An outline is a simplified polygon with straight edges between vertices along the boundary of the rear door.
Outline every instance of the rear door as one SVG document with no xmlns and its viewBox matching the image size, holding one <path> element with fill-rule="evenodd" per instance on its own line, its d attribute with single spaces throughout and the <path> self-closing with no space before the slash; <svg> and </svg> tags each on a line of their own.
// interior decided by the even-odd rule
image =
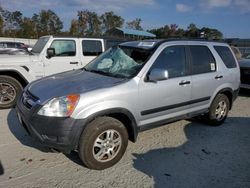
<svg viewBox="0 0 250 188">
<path fill-rule="evenodd" d="M 82 65 L 85 66 L 87 64 L 103 52 L 104 52 L 104 46 L 103 39 L 96 39 L 86 38 L 81 40 L 81 46 L 82 50 L 81 53 L 81 57 Z"/>
<path fill-rule="evenodd" d="M 217 87 L 218 88 L 223 82 L 223 76 L 224 76 L 222 71 L 218 69 L 217 63 L 212 53 L 207 45 L 190 45 L 189 48 L 189 57 L 191 66 L 192 82 L 191 100 L 195 102 L 189 107 L 193 108 L 195 108 L 191 110 L 198 110 L 206 108 L 210 101 L 210 99 L 214 93 Z"/>
<path fill-rule="evenodd" d="M 147 82 L 142 79 L 139 85 L 139 92 L 140 112 L 141 117 L 139 125 L 143 125 L 148 124 L 160 121 L 167 119 L 185 114 L 189 108 L 189 104 L 191 96 L 191 78 L 189 75 L 189 67 L 186 60 L 186 47 L 181 45 L 176 45 L 174 46 L 170 46 L 163 49 L 149 70 L 149 72 L 154 69 L 160 69 L 167 70 L 169 74 L 169 79 L 155 82 L 157 83 Z"/>
</svg>

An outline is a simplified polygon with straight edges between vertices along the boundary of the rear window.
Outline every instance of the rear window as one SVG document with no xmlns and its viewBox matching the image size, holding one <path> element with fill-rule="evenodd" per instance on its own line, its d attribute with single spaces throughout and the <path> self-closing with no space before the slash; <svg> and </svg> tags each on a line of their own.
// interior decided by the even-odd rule
<svg viewBox="0 0 250 188">
<path fill-rule="evenodd" d="M 83 55 L 86 56 L 97 56 L 101 54 L 102 52 L 102 45 L 101 41 L 89 40 L 84 40 L 82 41 L 82 45 Z"/>
<path fill-rule="evenodd" d="M 214 46 L 215 49 L 223 61 L 227 68 L 233 68 L 237 67 L 235 59 L 229 48 L 225 46 Z"/>
<path fill-rule="evenodd" d="M 216 71 L 216 63 L 214 58 L 212 54 L 208 48 L 209 47 L 203 46 L 189 46 L 190 50 L 192 62 L 192 73 L 195 74 L 207 73 Z"/>
</svg>

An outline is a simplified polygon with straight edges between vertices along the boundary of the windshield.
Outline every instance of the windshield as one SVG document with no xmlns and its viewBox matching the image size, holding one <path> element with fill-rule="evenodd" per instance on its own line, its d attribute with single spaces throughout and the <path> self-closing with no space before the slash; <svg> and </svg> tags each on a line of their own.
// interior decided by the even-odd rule
<svg viewBox="0 0 250 188">
<path fill-rule="evenodd" d="M 127 78 L 131 78 L 135 76 L 141 69 L 144 65 L 151 55 L 151 51 L 149 51 L 142 49 L 127 47 L 121 46 L 117 47 L 118 46 L 111 48 L 105 52 L 93 61 L 86 66 L 85 69 L 87 71 L 94 72 L 105 75 L 115 77 Z"/>
<path fill-rule="evenodd" d="M 49 39 L 49 37 L 42 37 L 38 39 L 38 40 L 32 49 L 32 52 L 37 53 L 41 53 L 41 52 L 47 43 Z"/>
</svg>

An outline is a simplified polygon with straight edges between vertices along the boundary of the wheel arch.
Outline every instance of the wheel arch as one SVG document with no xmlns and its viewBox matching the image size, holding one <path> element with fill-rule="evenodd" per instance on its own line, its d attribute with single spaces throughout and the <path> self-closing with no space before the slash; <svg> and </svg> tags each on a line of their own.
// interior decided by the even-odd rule
<svg viewBox="0 0 250 188">
<path fill-rule="evenodd" d="M 219 90 L 219 92 L 215 95 L 217 96 L 219 94 L 223 94 L 227 96 L 229 100 L 230 106 L 229 110 L 230 109 L 231 110 L 233 102 L 233 93 L 234 91 L 230 88 L 226 88 Z"/>
<path fill-rule="evenodd" d="M 106 116 L 114 118 L 122 122 L 126 128 L 129 136 L 129 140 L 133 142 L 136 142 L 137 137 L 138 133 L 138 129 L 135 118 L 134 117 L 131 112 L 126 109 L 122 108 L 113 108 L 111 109 L 107 109 L 93 114 L 86 118 L 85 125 L 81 131 L 81 134 L 89 123 L 96 119 L 97 117 L 101 117 Z M 76 144 L 78 146 L 79 143 Z M 78 141 L 79 142 L 79 138 Z"/>
<path fill-rule="evenodd" d="M 23 88 L 29 83 L 27 79 L 21 74 L 16 70 L 0 70 L 0 76 L 7 76 L 11 77 L 15 79 L 21 84 Z"/>
</svg>

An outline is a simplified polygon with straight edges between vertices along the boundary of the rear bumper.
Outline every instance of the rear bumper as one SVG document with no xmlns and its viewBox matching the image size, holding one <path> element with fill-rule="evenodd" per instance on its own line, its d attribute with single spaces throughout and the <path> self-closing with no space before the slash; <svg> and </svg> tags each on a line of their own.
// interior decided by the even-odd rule
<svg viewBox="0 0 250 188">
<path fill-rule="evenodd" d="M 79 139 L 83 129 L 86 123 L 85 120 L 76 120 L 69 117 L 65 118 L 49 117 L 41 116 L 37 115 L 37 109 L 41 108 L 39 106 L 32 110 L 25 109 L 27 108 L 22 104 L 20 99 L 17 104 L 16 109 L 18 116 L 19 120 L 21 124 L 30 136 L 34 138 L 45 146 L 67 153 L 73 150 L 77 149 Z"/>
</svg>

